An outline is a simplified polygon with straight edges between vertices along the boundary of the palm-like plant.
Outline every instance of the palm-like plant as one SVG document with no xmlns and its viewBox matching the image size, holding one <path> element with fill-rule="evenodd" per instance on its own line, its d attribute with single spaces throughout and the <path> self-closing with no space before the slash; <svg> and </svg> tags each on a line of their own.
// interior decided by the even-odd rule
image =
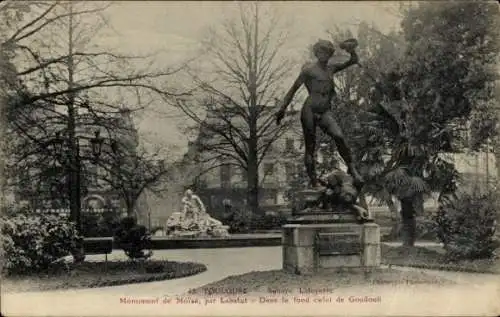
<svg viewBox="0 0 500 317">
<path fill-rule="evenodd" d="M 449 194 L 454 192 L 458 174 L 452 163 L 447 162 L 440 153 L 449 149 L 450 137 L 447 121 L 441 125 L 430 121 L 426 126 L 419 122 L 420 109 L 412 106 L 412 100 L 409 101 L 403 97 L 404 93 L 399 86 L 403 78 L 394 73 L 383 76 L 376 85 L 364 110 L 359 111 L 357 115 L 361 124 L 350 132 L 356 145 L 357 153 L 360 163 L 360 169 L 366 181 L 364 192 L 387 204 L 394 213 L 395 207 L 391 197 L 396 197 L 401 203 L 401 217 L 403 221 L 403 243 L 410 246 L 414 244 L 416 236 L 415 227 L 415 216 L 423 211 L 423 203 L 426 196 L 433 192 L 437 191 L 441 194 Z"/>
<path fill-rule="evenodd" d="M 420 4 L 406 13 L 402 23 L 405 46 L 403 55 L 395 59 L 396 63 L 382 64 L 388 71 L 381 72 L 378 57 L 374 63 L 365 62 L 379 78 L 369 94 L 362 80 L 358 83 L 358 94 L 364 94 L 365 103 L 356 114 L 361 124 L 350 128 L 349 139 L 354 140 L 357 157 L 361 164 L 361 169 L 367 181 L 364 191 L 387 202 L 392 194 L 400 200 L 405 245 L 413 245 L 415 238 L 415 215 L 422 211 L 425 196 L 432 192 L 438 192 L 442 201 L 455 192 L 459 175 L 452 163 L 446 160 L 446 153 L 460 151 L 464 145 L 456 142 L 460 140 L 461 125 L 472 118 L 475 112 L 481 111 L 480 105 L 491 98 L 495 72 L 491 70 L 499 51 L 498 33 L 498 10 L 489 5 L 480 6 L 470 3 L 456 2 L 439 5 Z M 482 124 L 483 128 L 491 132 L 491 127 Z M 474 21 L 480 17 L 482 21 L 478 26 Z"/>
</svg>

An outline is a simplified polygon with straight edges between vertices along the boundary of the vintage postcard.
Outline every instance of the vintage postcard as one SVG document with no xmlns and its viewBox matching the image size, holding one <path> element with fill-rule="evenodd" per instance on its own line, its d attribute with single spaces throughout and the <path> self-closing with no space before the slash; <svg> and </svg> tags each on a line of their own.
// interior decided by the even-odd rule
<svg viewBox="0 0 500 317">
<path fill-rule="evenodd" d="M 0 1 L 1 217 L 1 313 L 5 316 L 497 316 L 500 312 L 500 110 L 499 95 L 500 9 L 496 1 L 197 1 L 12 1 Z"/>
</svg>

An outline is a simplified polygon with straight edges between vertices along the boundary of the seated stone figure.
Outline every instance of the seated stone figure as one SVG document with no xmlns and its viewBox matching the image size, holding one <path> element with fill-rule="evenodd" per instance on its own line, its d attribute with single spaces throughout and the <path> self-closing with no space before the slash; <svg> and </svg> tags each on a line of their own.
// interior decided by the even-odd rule
<svg viewBox="0 0 500 317">
<path fill-rule="evenodd" d="M 346 210 L 355 214 L 359 221 L 364 221 L 369 220 L 370 216 L 367 210 L 356 204 L 360 189 L 355 186 L 353 177 L 339 169 L 335 169 L 323 178 L 319 179 L 320 184 L 324 186 L 321 192 L 321 194 L 317 202 L 318 207 L 321 209 L 332 212 Z"/>
<path fill-rule="evenodd" d="M 205 207 L 200 198 L 196 195 L 190 190 L 187 190 L 184 197 L 182 199 L 182 213 L 184 220 L 189 221 L 193 223 L 198 223 L 199 218 L 201 214 L 206 212 Z"/>
<path fill-rule="evenodd" d="M 182 199 L 182 211 L 174 213 L 167 221 L 167 228 L 175 233 L 183 232 L 187 233 L 190 232 L 197 235 L 200 234 L 205 234 L 215 236 L 223 236 L 227 235 L 227 227 L 223 225 L 220 221 L 211 217 L 207 212 L 205 207 L 199 196 L 195 195 L 191 190 L 187 190 L 184 197 Z"/>
</svg>

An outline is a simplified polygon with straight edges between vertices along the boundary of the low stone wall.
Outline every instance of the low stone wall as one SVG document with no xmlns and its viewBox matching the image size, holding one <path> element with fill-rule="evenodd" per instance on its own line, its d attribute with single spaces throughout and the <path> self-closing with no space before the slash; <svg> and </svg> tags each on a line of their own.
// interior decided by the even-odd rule
<svg viewBox="0 0 500 317">
<path fill-rule="evenodd" d="M 281 235 L 273 234 L 252 234 L 250 235 L 233 235 L 229 237 L 223 238 L 179 238 L 153 237 L 151 243 L 151 249 L 155 250 L 178 249 L 191 249 L 214 248 L 230 248 L 253 247 L 274 247 L 281 246 L 282 239 Z M 108 244 L 108 241 L 114 239 L 111 237 L 100 237 L 96 238 L 87 238 L 92 240 L 92 244 L 97 245 L 101 248 Z M 113 250 L 122 250 L 116 245 L 113 241 Z"/>
</svg>

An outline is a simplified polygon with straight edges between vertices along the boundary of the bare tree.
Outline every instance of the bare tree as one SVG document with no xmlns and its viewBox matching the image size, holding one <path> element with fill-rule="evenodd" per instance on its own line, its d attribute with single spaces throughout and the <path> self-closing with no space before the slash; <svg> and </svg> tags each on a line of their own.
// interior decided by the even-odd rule
<svg viewBox="0 0 500 317">
<path fill-rule="evenodd" d="M 127 209 L 127 213 L 130 217 L 135 214 L 139 197 L 147 191 L 159 196 L 166 191 L 166 178 L 169 174 L 170 170 L 165 163 L 165 159 L 156 153 L 150 153 L 142 149 L 137 152 L 131 151 L 118 142 L 113 140 L 109 151 L 104 152 L 106 160 L 111 161 L 111 164 L 100 163 L 99 166 L 106 171 L 101 177 L 107 183 L 118 192 L 125 203 Z"/>
<path fill-rule="evenodd" d="M 165 83 L 183 67 L 152 70 L 148 56 L 132 56 L 110 52 L 109 49 L 99 50 L 95 47 L 93 40 L 100 30 L 108 25 L 104 13 L 110 4 L 70 1 L 28 2 L 28 12 L 26 5 L 9 7 L 16 12 L 26 12 L 23 19 L 8 26 L 8 35 L 3 37 L 2 47 L 8 48 L 16 53 L 16 77 L 19 83 L 16 93 L 10 97 L 8 110 L 9 128 L 18 138 L 13 165 L 38 168 L 43 167 L 55 156 L 49 146 L 58 132 L 63 137 L 68 151 L 65 161 L 69 176 L 68 183 L 72 220 L 80 208 L 79 190 L 73 190 L 80 184 L 79 171 L 82 162 L 86 160 L 88 149 L 83 149 L 84 155 L 80 155 L 79 140 L 88 139 L 88 130 L 96 128 L 112 131 L 116 134 L 127 132 L 128 127 L 120 125 L 116 117 L 124 103 L 129 108 L 139 110 L 157 99 L 168 99 L 178 94 L 172 87 L 165 88 Z M 135 95 L 136 100 L 131 101 Z"/>
<path fill-rule="evenodd" d="M 198 149 L 202 152 L 201 161 L 213 168 L 226 164 L 238 166 L 246 172 L 247 184 L 247 201 L 253 212 L 258 212 L 259 182 L 259 166 L 269 152 L 273 144 L 288 129 L 288 123 L 278 127 L 272 117 L 276 98 L 282 95 L 282 83 L 291 68 L 291 60 L 283 56 L 282 51 L 286 37 L 277 15 L 261 13 L 259 3 L 253 2 L 249 4 L 241 4 L 239 11 L 239 19 L 229 20 L 210 30 L 203 47 L 212 77 L 201 75 L 199 70 L 190 72 L 198 86 L 199 98 L 177 98 L 177 104 L 199 127 L 200 134 L 197 143 Z"/>
</svg>

